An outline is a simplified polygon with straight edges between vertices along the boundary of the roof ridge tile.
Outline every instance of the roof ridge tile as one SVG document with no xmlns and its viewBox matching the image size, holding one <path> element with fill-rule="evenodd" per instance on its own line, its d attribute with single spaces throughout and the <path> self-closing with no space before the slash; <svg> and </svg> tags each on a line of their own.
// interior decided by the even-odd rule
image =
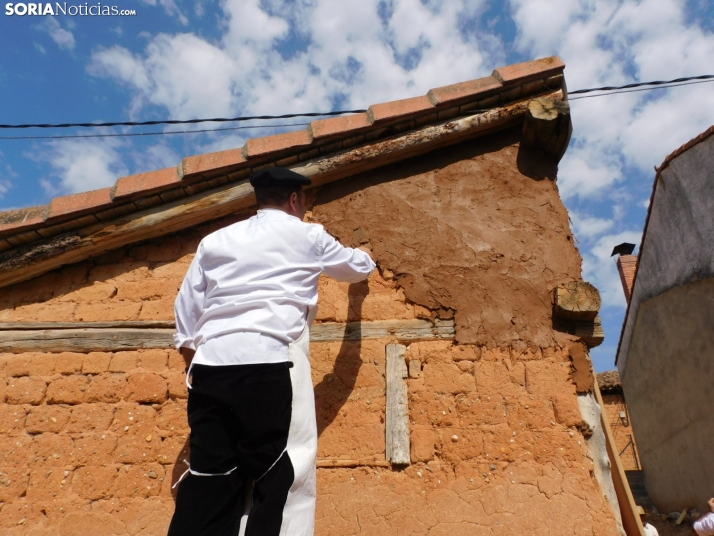
<svg viewBox="0 0 714 536">
<path fill-rule="evenodd" d="M 242 149 L 243 156 L 248 160 L 274 153 L 278 153 L 290 149 L 295 149 L 308 146 L 312 144 L 312 137 L 307 129 L 287 132 L 247 140 Z"/>
<path fill-rule="evenodd" d="M 203 173 L 209 172 L 213 175 L 233 168 L 247 162 L 243 152 L 242 147 L 187 157 L 183 159 L 179 167 L 179 175 L 182 181 L 204 174 Z"/>
<path fill-rule="evenodd" d="M 164 187 L 174 184 L 178 185 L 181 181 L 181 177 L 177 166 L 132 175 L 119 178 L 113 188 L 111 196 L 113 200 L 121 199 L 140 194 L 145 194 L 159 190 Z"/>
<path fill-rule="evenodd" d="M 550 57 L 533 60 L 511 65 L 498 68 L 493 71 L 492 76 L 505 86 L 510 84 L 527 82 L 536 78 L 546 77 L 564 70 L 565 64 L 558 56 L 550 56 Z"/>
<path fill-rule="evenodd" d="M 112 193 L 113 187 L 106 188 L 71 194 L 54 198 L 47 207 L 45 214 L 45 221 L 50 221 L 70 214 L 83 212 L 108 206 L 113 203 Z"/>
<path fill-rule="evenodd" d="M 484 97 L 488 94 L 495 93 L 497 90 L 503 88 L 501 82 L 493 76 L 489 76 L 481 78 L 431 89 L 426 95 L 434 106 L 446 104 L 455 105 L 477 97 Z"/>
<path fill-rule="evenodd" d="M 372 105 L 368 109 L 367 114 L 369 119 L 372 124 L 376 124 L 398 120 L 406 116 L 411 116 L 423 112 L 430 112 L 434 110 L 434 105 L 431 101 L 428 96 L 425 95 Z"/>
</svg>

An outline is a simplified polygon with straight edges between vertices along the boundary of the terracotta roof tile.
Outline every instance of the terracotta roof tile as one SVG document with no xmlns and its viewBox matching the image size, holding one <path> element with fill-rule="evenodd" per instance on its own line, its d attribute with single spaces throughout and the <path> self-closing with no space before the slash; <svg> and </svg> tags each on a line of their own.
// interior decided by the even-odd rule
<svg viewBox="0 0 714 536">
<path fill-rule="evenodd" d="M 237 166 L 246 162 L 242 149 L 233 149 L 188 157 L 183 159 L 181 166 L 181 171 L 182 179 L 187 179 L 205 172 L 217 173 L 231 168 Z"/>
<path fill-rule="evenodd" d="M 671 161 L 675 158 L 709 137 L 714 134 L 714 125 L 678 148 L 667 156 L 663 162 L 662 165 L 656 168 L 657 174 L 658 174 L 668 166 Z"/>
<path fill-rule="evenodd" d="M 428 92 L 427 95 L 433 105 L 448 104 L 457 104 L 476 97 L 485 96 L 495 90 L 501 89 L 501 82 L 492 76 L 433 89 Z"/>
<path fill-rule="evenodd" d="M 618 370 L 612 370 L 596 374 L 598 386 L 601 390 L 606 391 L 621 388 L 621 379 Z"/>
<path fill-rule="evenodd" d="M 37 227 L 50 232 L 82 222 L 91 214 L 104 221 L 133 210 L 141 210 L 174 199 L 242 179 L 261 167 L 275 165 L 291 165 L 352 146 L 370 142 L 454 117 L 466 110 L 478 110 L 560 86 L 564 64 L 558 57 L 551 57 L 497 69 L 489 77 L 431 89 L 427 95 L 370 106 L 369 112 L 313 121 L 307 129 L 248 140 L 242 148 L 189 157 L 184 159 L 178 168 L 169 168 L 120 178 L 113 188 L 61 197 L 52 201 L 50 205 L 0 213 L 0 234 L 6 242 L 13 245 L 32 239 Z M 131 199 L 129 204 L 115 202 Z M 196 179 L 182 183 L 182 179 Z M 46 216 L 53 220 L 45 223 Z"/>
<path fill-rule="evenodd" d="M 433 111 L 434 106 L 427 96 L 420 96 L 370 106 L 367 113 L 370 120 L 373 124 L 380 123 L 387 121 L 400 119 L 401 117 L 408 116 L 422 112 Z"/>
<path fill-rule="evenodd" d="M 526 62 L 500 68 L 493 71 L 492 76 L 505 85 L 517 82 L 521 83 L 529 81 L 535 78 L 541 78 L 550 76 L 563 70 L 565 66 L 564 62 L 557 56 L 550 57 Z"/>
<path fill-rule="evenodd" d="M 24 208 L 0 213 L 0 233 L 4 234 L 8 231 L 18 232 L 22 230 L 44 222 L 45 218 L 45 213 L 48 207 L 44 206 L 39 206 Z"/>
<path fill-rule="evenodd" d="M 366 113 L 360 114 L 348 115 L 313 121 L 309 127 L 310 133 L 315 140 L 344 134 L 347 135 L 361 130 L 370 127 L 371 123 Z"/>
<path fill-rule="evenodd" d="M 309 146 L 312 141 L 308 130 L 301 130 L 297 131 L 289 132 L 258 138 L 248 140 L 243 148 L 243 156 L 249 159 L 286 150 Z"/>
<path fill-rule="evenodd" d="M 104 208 L 112 203 L 111 191 L 112 187 L 102 189 L 59 197 L 52 200 L 47 213 L 47 220 L 74 213 L 78 213 L 90 210 Z"/>
<path fill-rule="evenodd" d="M 112 198 L 117 199 L 141 193 L 144 194 L 163 188 L 162 187 L 180 183 L 181 179 L 176 168 L 172 167 L 159 170 L 120 178 L 115 185 Z"/>
</svg>

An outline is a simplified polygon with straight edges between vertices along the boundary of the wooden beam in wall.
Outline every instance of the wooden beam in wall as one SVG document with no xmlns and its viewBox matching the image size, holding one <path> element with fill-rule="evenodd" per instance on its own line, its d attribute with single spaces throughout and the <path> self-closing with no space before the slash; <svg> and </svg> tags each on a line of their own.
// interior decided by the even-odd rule
<svg viewBox="0 0 714 536">
<path fill-rule="evenodd" d="M 19 248 L 12 256 L 0 262 L 0 287 L 31 279 L 56 268 L 81 261 L 124 246 L 172 233 L 237 212 L 248 210 L 255 205 L 254 189 L 246 182 L 234 183 L 158 206 L 126 215 L 108 223 L 98 223 Z M 292 167 L 295 171 L 312 178 L 314 186 L 322 185 L 425 153 L 519 123 L 527 112 L 531 99 L 525 100 L 466 117 L 450 120 L 390 138 L 312 160 Z M 559 90 L 545 95 L 555 101 L 563 100 L 563 92 Z"/>
<path fill-rule="evenodd" d="M 553 312 L 556 316 L 565 320 L 588 321 L 593 321 L 596 317 L 601 307 L 601 299 L 600 294 L 596 287 L 587 282 L 579 281 L 571 281 L 558 285 L 554 290 L 554 308 Z"/>
<path fill-rule="evenodd" d="M 410 455 L 410 438 L 407 384 L 405 380 L 407 376 L 407 367 L 405 359 L 406 347 L 400 344 L 387 344 L 386 349 L 386 459 L 393 465 L 407 465 L 411 464 Z"/>
<path fill-rule="evenodd" d="M 559 162 L 566 150 L 572 134 L 572 126 L 568 101 L 560 99 L 554 99 L 548 96 L 541 96 L 530 101 L 523 125 L 523 142 L 524 146 L 540 151 L 557 163 Z"/>
<path fill-rule="evenodd" d="M 40 323 L 0 324 L 0 352 L 18 353 L 29 352 L 70 352 L 117 351 L 172 347 L 173 327 L 155 327 L 156 322 L 99 322 L 95 323 Z M 372 321 L 343 323 L 322 323 L 314 324 L 311 331 L 311 342 L 323 342 L 382 338 L 403 341 L 446 339 L 454 339 L 454 324 L 450 319 L 433 323 L 425 319 L 405 320 Z"/>
</svg>

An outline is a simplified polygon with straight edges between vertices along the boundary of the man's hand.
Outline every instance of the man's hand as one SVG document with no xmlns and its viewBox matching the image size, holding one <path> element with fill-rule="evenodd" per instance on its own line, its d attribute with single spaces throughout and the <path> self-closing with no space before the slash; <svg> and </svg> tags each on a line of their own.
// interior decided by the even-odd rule
<svg viewBox="0 0 714 536">
<path fill-rule="evenodd" d="M 714 498 L 711 498 L 708 502 L 708 504 L 710 508 L 711 511 L 714 512 Z"/>
<path fill-rule="evenodd" d="M 186 368 L 190 367 L 190 365 L 195 354 L 195 350 L 185 347 L 180 347 L 179 351 L 185 362 L 186 366 Z"/>
<path fill-rule="evenodd" d="M 355 249 L 358 249 L 368 254 L 372 260 L 374 260 L 372 251 L 365 246 L 359 246 L 359 247 Z"/>
</svg>

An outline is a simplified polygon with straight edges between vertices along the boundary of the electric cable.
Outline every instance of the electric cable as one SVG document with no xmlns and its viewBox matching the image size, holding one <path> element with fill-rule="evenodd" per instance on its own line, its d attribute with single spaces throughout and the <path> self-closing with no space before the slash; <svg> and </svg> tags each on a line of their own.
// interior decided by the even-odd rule
<svg viewBox="0 0 714 536">
<path fill-rule="evenodd" d="M 0 124 L 0 129 L 51 128 L 90 128 L 124 126 L 145 126 L 191 124 L 210 122 L 240 122 L 252 120 L 270 120 L 308 117 L 335 116 L 347 114 L 364 113 L 365 109 L 343 110 L 328 112 L 312 112 L 277 115 L 247 116 L 242 116 L 231 118 L 208 118 L 184 120 L 172 120 L 133 122 L 75 123 L 49 124 Z M 634 83 L 621 86 L 605 86 L 597 88 L 582 89 L 568 92 L 569 101 L 617 94 L 668 88 L 710 82 L 714 82 L 714 75 L 701 75 L 697 76 L 679 78 L 667 81 L 657 81 Z M 77 135 L 37 136 L 0 136 L 0 140 L 59 139 L 117 137 L 129 137 L 216 132 L 224 131 L 260 128 L 304 126 L 309 123 L 294 123 L 292 124 L 262 125 L 255 125 L 209 129 L 174 131 Z M 576 97 L 570 97 L 593 92 L 600 92 L 595 95 L 587 95 Z"/>
<path fill-rule="evenodd" d="M 163 135 L 203 133 L 260 128 L 283 127 L 306 126 L 310 123 L 291 123 L 287 124 L 253 125 L 249 126 L 228 127 L 212 129 L 169 131 L 157 131 L 133 133 L 88 134 L 86 135 L 59 135 L 37 136 L 0 136 L 0 140 L 54 139 L 91 138 L 122 137 L 133 137 Z"/>
</svg>

